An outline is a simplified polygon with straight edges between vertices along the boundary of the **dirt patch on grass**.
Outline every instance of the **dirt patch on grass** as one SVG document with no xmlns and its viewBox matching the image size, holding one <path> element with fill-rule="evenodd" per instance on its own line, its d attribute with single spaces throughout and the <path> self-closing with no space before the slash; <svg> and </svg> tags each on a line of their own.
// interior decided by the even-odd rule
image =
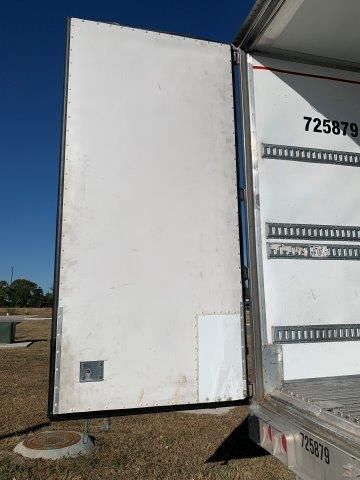
<svg viewBox="0 0 360 480">
<path fill-rule="evenodd" d="M 96 447 L 93 455 L 58 461 L 32 460 L 25 459 L 12 452 L 13 447 L 30 431 L 38 429 L 61 429 L 84 430 L 85 421 L 55 422 L 50 424 L 46 416 L 49 355 L 50 322 L 46 321 L 20 323 L 17 327 L 17 341 L 34 340 L 33 345 L 26 349 L 14 350 L 0 350 L 0 480 L 116 480 L 120 479 L 153 480 L 167 479 L 180 480 L 237 480 L 289 480 L 295 478 L 284 466 L 250 441 L 247 436 L 246 418 L 248 413 L 248 407 L 239 407 L 221 416 L 180 413 L 155 414 L 112 418 L 110 432 L 100 431 L 102 420 L 89 421 L 89 431 L 96 439 Z"/>
</svg>

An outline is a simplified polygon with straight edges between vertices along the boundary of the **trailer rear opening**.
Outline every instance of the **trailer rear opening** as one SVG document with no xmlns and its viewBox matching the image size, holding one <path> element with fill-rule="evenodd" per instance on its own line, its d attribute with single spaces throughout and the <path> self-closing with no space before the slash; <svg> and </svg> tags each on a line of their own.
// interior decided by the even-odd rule
<svg viewBox="0 0 360 480">
<path fill-rule="evenodd" d="M 241 51 L 244 135 L 247 184 L 247 206 L 249 227 L 250 277 L 252 296 L 252 322 L 255 363 L 255 397 L 252 406 L 252 438 L 283 461 L 302 478 L 358 478 L 360 435 L 360 364 L 358 355 L 360 335 L 359 313 L 360 309 L 360 214 L 357 208 L 360 177 L 359 119 L 360 107 L 360 54 L 358 47 L 360 9 L 358 2 L 306 1 L 257 2 L 236 42 Z"/>
</svg>

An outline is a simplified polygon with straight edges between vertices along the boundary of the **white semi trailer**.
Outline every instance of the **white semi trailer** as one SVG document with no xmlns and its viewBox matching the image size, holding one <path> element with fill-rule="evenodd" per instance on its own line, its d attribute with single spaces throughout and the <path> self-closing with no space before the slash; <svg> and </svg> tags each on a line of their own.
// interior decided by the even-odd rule
<svg viewBox="0 0 360 480">
<path fill-rule="evenodd" d="M 289 467 L 300 479 L 360 479 L 360 167 L 360 28 L 360 3 L 355 0 L 258 0 L 232 46 L 202 40 L 77 19 L 69 20 L 59 201 L 49 416 L 54 417 L 123 414 L 236 404 L 250 398 L 250 437 Z M 245 330 L 242 285 L 250 283 L 250 317 Z"/>
</svg>

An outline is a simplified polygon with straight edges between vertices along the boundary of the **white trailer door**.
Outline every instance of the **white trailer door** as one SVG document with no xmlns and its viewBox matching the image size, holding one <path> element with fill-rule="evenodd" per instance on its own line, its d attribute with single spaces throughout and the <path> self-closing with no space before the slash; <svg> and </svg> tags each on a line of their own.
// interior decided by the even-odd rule
<svg viewBox="0 0 360 480">
<path fill-rule="evenodd" d="M 236 159 L 231 50 L 227 45 L 72 18 L 70 23 L 59 210 L 56 280 L 56 300 L 53 330 L 52 378 L 50 388 L 50 415 L 58 415 L 232 401 L 243 399 L 246 394 L 238 215 Z"/>
</svg>

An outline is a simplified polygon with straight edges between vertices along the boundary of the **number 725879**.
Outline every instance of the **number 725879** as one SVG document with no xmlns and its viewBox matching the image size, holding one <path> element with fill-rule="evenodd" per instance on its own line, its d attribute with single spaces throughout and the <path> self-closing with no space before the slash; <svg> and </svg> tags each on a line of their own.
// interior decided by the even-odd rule
<svg viewBox="0 0 360 480">
<path fill-rule="evenodd" d="M 301 447 L 311 454 L 328 464 L 330 464 L 330 456 L 329 449 L 321 443 L 300 431 L 301 439 Z"/>
<path fill-rule="evenodd" d="M 322 119 L 315 117 L 304 116 L 303 118 L 305 121 L 305 132 L 311 132 L 328 134 L 341 135 L 349 135 L 356 138 L 359 134 L 359 129 L 357 124 L 353 122 L 342 121 L 334 120 Z"/>
</svg>

